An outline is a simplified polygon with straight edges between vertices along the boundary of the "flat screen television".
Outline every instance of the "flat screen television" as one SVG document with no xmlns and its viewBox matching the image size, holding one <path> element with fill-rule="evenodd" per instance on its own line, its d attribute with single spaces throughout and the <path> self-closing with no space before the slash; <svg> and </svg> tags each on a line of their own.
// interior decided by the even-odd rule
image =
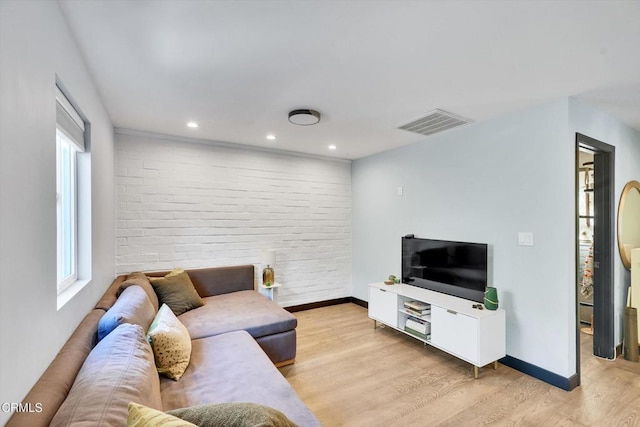
<svg viewBox="0 0 640 427">
<path fill-rule="evenodd" d="M 487 260 L 488 244 L 472 243 L 427 239 L 404 236 L 402 240 L 402 282 L 411 285 L 443 293 L 482 303 L 487 284 Z"/>
</svg>

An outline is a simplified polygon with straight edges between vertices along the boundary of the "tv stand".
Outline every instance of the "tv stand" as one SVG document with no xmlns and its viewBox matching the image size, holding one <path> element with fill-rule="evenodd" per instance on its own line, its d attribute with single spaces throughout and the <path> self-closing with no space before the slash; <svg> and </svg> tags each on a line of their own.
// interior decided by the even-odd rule
<svg viewBox="0 0 640 427">
<path fill-rule="evenodd" d="M 497 360 L 506 355 L 506 341 L 505 312 L 502 308 L 494 311 L 485 309 L 481 310 L 472 307 L 476 302 L 405 284 L 387 285 L 383 283 L 374 283 L 369 285 L 369 296 L 368 315 L 374 322 L 374 329 L 378 322 L 388 326 L 470 363 L 474 366 L 474 377 L 478 378 L 480 368 L 491 363 L 497 369 Z M 406 310 L 405 304 L 409 301 L 416 301 L 430 305 L 430 313 L 421 315 Z M 419 324 L 427 324 L 428 333 L 415 333 L 414 329 L 405 330 L 408 318 Z"/>
</svg>

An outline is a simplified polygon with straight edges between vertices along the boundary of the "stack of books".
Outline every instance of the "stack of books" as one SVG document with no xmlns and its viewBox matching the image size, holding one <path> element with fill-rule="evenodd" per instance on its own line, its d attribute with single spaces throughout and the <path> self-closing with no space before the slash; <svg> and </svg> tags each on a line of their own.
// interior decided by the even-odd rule
<svg viewBox="0 0 640 427">
<path fill-rule="evenodd" d="M 431 313 L 431 305 L 420 301 L 404 301 L 404 311 L 411 316 L 406 319 L 405 328 L 404 326 L 405 331 L 413 335 L 426 340 L 430 338 L 430 322 L 426 320 L 422 319 L 422 317 Z"/>
<path fill-rule="evenodd" d="M 430 322 L 424 321 L 417 319 L 411 318 L 407 318 L 405 325 L 405 331 L 410 333 L 425 340 L 429 338 L 430 334 Z"/>
<path fill-rule="evenodd" d="M 404 308 L 407 313 L 413 315 L 420 317 L 431 313 L 431 309 L 430 304 L 425 303 L 418 301 L 406 301 L 404 304 Z"/>
</svg>

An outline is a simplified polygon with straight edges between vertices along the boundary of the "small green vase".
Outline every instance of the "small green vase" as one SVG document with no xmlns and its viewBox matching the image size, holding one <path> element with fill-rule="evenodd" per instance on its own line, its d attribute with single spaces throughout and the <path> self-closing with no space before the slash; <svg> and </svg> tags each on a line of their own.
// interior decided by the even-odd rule
<svg viewBox="0 0 640 427">
<path fill-rule="evenodd" d="M 484 296 L 484 304 L 487 310 L 496 310 L 498 307 L 498 302 L 497 289 L 494 287 L 487 287 Z"/>
</svg>

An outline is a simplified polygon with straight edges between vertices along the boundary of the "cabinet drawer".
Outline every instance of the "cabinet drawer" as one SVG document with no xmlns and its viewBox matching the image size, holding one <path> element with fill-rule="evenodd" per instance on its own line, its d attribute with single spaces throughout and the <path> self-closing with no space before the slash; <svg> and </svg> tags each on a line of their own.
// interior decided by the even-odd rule
<svg viewBox="0 0 640 427">
<path fill-rule="evenodd" d="M 478 320 L 469 316 L 436 306 L 432 306 L 432 314 L 431 337 L 432 343 L 446 351 L 451 353 L 472 363 L 478 362 Z"/>
<path fill-rule="evenodd" d="M 397 295 L 394 293 L 386 290 L 371 286 L 369 289 L 369 303 L 368 307 L 369 317 L 380 321 L 397 329 L 398 314 L 397 299 Z"/>
</svg>

